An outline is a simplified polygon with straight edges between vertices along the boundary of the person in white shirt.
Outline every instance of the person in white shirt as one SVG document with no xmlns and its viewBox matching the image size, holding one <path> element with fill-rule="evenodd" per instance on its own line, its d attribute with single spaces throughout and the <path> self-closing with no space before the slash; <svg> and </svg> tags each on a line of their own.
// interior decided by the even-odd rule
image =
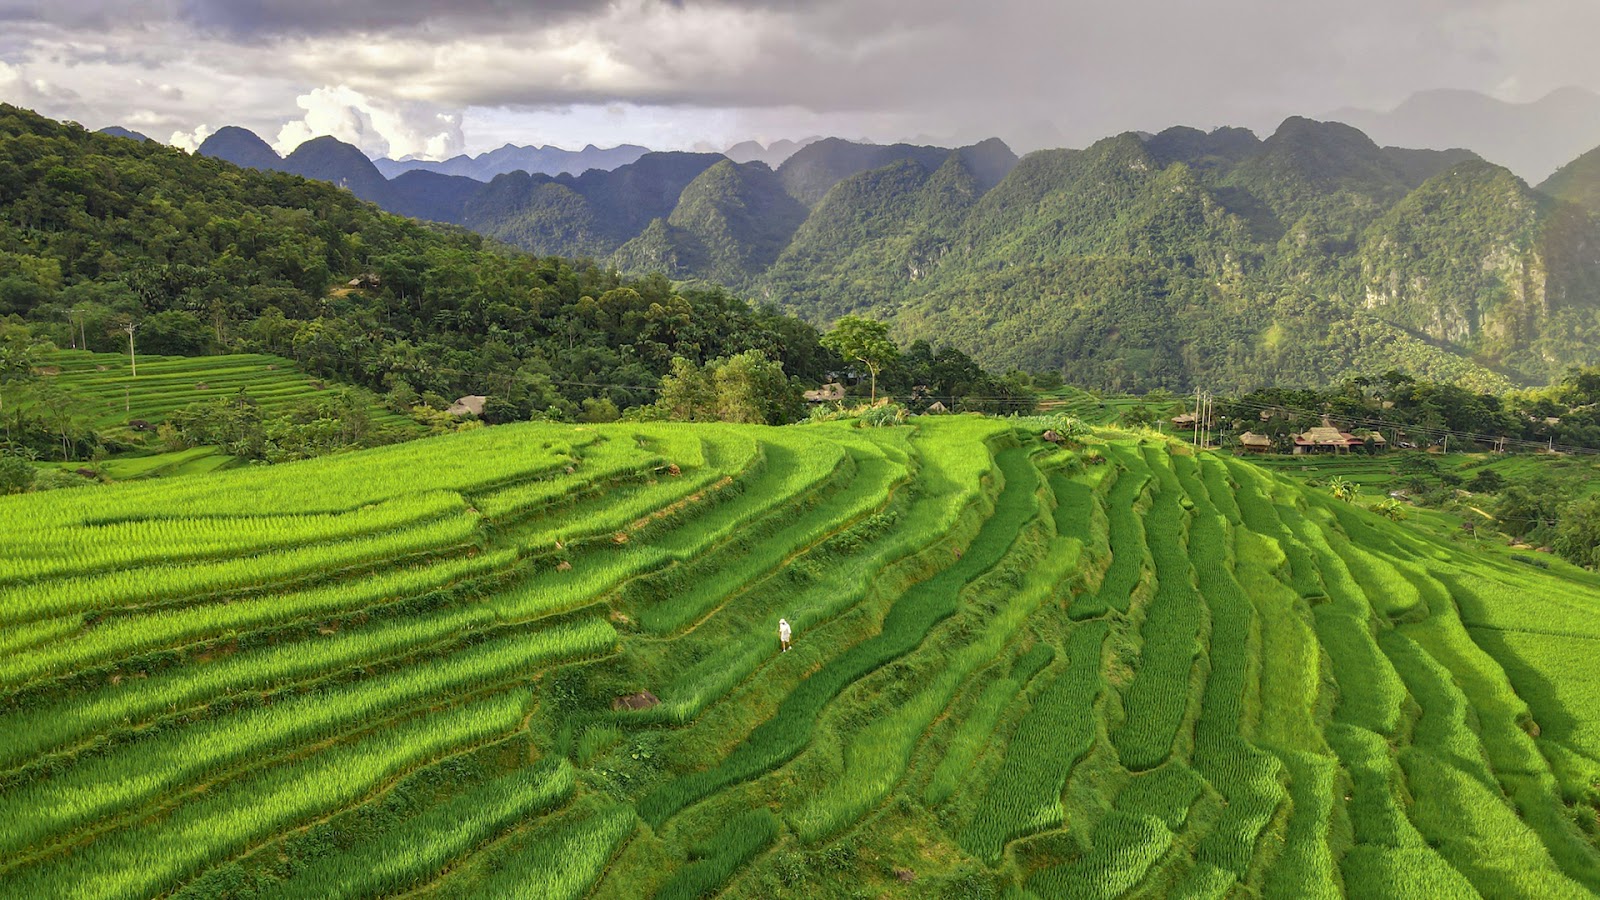
<svg viewBox="0 0 1600 900">
<path fill-rule="evenodd" d="M 779 632 L 780 642 L 782 652 L 786 652 L 790 649 L 791 641 L 791 628 L 786 619 L 780 619 L 778 628 Z"/>
</svg>

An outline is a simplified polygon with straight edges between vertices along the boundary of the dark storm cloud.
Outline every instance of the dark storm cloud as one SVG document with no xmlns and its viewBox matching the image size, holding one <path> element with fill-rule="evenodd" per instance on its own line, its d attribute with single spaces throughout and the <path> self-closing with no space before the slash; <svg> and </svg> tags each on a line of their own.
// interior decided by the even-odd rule
<svg viewBox="0 0 1600 900">
<path fill-rule="evenodd" d="M 413 85 L 432 100 L 454 104 L 538 108 L 613 101 L 697 107 L 793 106 L 817 111 L 920 110 L 945 118 L 1025 116 L 1065 120 L 1073 133 L 1102 133 L 1109 128 L 1153 126 L 1164 121 L 1258 121 L 1289 111 L 1312 112 L 1353 99 L 1370 102 L 1386 84 L 1397 94 L 1443 82 L 1490 89 L 1506 76 L 1494 12 L 1511 7 L 1508 0 L 1352 0 L 1336 5 L 1275 0 L 1126 0 L 1120 3 L 1041 3 L 1036 0 L 994 0 L 980 5 L 954 0 L 852 0 L 803 4 L 744 4 L 740 21 L 723 21 L 711 14 L 719 5 L 687 4 L 679 18 L 699 29 L 675 34 L 672 15 L 646 20 L 661 5 L 641 4 L 635 19 L 618 18 L 614 3 L 586 11 L 563 5 L 569 23 L 597 22 L 593 55 L 552 68 L 539 65 L 540 48 L 517 37 L 496 52 L 497 30 L 485 32 L 484 66 L 427 48 L 433 58 L 447 60 Z M 398 56 L 338 63 L 343 77 L 390 76 Z M 467 40 L 474 24 L 469 13 L 458 33 Z M 1526 2 L 1518 14 L 1537 21 Z"/>
<path fill-rule="evenodd" d="M 424 28 L 436 33 L 469 34 L 482 30 L 498 31 L 546 25 L 600 12 L 610 5 L 610 0 L 454 0 L 444 3 L 433 0 L 359 0 L 331 2 L 327 0 L 181 0 L 178 18 L 189 24 L 251 41 L 286 36 L 358 33 L 368 34 L 402 32 Z M 791 7 L 796 4 L 780 2 L 765 4 L 760 0 L 714 0 L 725 5 Z M 678 8 L 692 0 L 657 0 L 664 6 Z"/>
<path fill-rule="evenodd" d="M 183 0 L 179 12 L 181 19 L 200 28 L 252 39 L 286 35 L 310 35 L 356 31 L 368 33 L 402 30 L 433 22 L 448 30 L 486 26 L 497 23 L 502 27 L 513 22 L 522 24 L 564 17 L 605 6 L 603 0 L 539 0 L 535 2 L 515 2 L 511 0 L 457 0 L 444 4 L 431 0 L 358 0 L 354 2 L 328 2 L 324 0 Z"/>
<path fill-rule="evenodd" d="M 130 3 L 111 0 L 83 0 L 79 2 L 35 2 L 31 0 L 0 0 L 0 22 L 9 25 L 24 25 L 35 24 L 87 29 L 105 29 L 119 22 L 136 21 L 163 21 L 171 19 L 173 4 L 164 0 Z"/>
<path fill-rule="evenodd" d="M 341 120 L 352 106 L 382 131 L 396 117 L 420 123 L 474 108 L 539 113 L 613 105 L 656 108 L 711 121 L 723 111 L 796 111 L 813 123 L 828 115 L 882 137 L 889 128 L 971 137 L 1032 131 L 1036 141 L 1079 144 L 1119 130 L 1236 123 L 1269 130 L 1284 114 L 1315 114 L 1343 106 L 1386 107 L 1421 89 L 1452 85 L 1526 100 L 1567 83 L 1600 88 L 1600 64 L 1588 45 L 1600 28 L 1600 5 L 1591 0 L 1162 0 L 621 0 L 152 0 L 0 1 L 0 74 L 42 96 L 41 83 L 74 90 L 90 104 L 103 93 L 106 117 L 149 95 L 153 114 L 207 123 L 224 108 L 232 119 L 280 124 L 304 111 L 307 122 Z M 120 71 L 177 91 L 116 90 Z M 87 112 L 52 108 L 87 120 Z"/>
</svg>

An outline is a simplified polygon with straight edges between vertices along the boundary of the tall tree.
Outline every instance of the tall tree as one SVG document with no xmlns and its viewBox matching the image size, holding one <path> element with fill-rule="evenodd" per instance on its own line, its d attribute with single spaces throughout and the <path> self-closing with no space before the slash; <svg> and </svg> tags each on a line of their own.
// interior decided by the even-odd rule
<svg viewBox="0 0 1600 900">
<path fill-rule="evenodd" d="M 888 336 L 888 326 L 884 323 L 852 315 L 839 319 L 834 328 L 823 339 L 824 345 L 847 360 L 860 362 L 867 367 L 871 377 L 871 399 L 875 404 L 877 377 L 882 368 L 897 359 L 899 355 L 899 349 Z"/>
<path fill-rule="evenodd" d="M 662 378 L 658 404 L 669 418 L 678 421 L 701 421 L 711 417 L 716 405 L 715 389 L 705 370 L 691 360 L 681 357 L 674 357 L 671 362 L 670 372 Z"/>
</svg>

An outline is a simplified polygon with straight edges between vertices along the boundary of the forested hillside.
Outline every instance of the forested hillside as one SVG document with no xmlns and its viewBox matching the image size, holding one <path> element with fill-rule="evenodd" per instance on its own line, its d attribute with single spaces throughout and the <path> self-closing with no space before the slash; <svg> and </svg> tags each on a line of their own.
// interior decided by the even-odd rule
<svg viewBox="0 0 1600 900">
<path fill-rule="evenodd" d="M 1398 368 L 1490 390 L 1514 382 L 1545 383 L 1570 365 L 1587 362 L 1599 337 L 1600 227 L 1589 212 L 1535 192 L 1509 172 L 1463 153 L 1382 149 L 1349 127 L 1293 118 L 1264 143 L 1234 129 L 1206 135 L 1192 129 L 1110 138 L 1082 151 L 1041 151 L 1026 158 L 1001 182 L 975 201 L 970 190 L 944 190 L 935 201 L 928 174 L 902 164 L 845 179 L 824 199 L 771 271 L 751 278 L 764 297 L 822 322 L 851 310 L 891 318 L 898 334 L 950 342 L 995 367 L 1058 368 L 1075 381 L 1123 389 L 1205 386 L 1225 390 L 1267 385 L 1329 383 L 1349 374 Z"/>
<path fill-rule="evenodd" d="M 388 394 L 400 408 L 424 396 L 491 395 L 490 419 L 581 414 L 583 400 L 607 400 L 612 411 L 655 401 L 654 388 L 678 355 L 697 363 L 756 349 L 812 383 L 838 364 L 810 326 L 770 311 L 757 310 L 717 288 L 676 288 L 661 276 L 628 280 L 603 267 L 505 252 L 478 235 L 386 215 L 345 190 L 286 174 L 257 171 L 155 144 L 87 132 L 16 108 L 0 105 L 0 325 L 8 315 L 59 347 L 128 352 L 125 324 L 137 323 L 136 347 L 142 353 L 188 355 L 225 351 L 263 352 L 288 357 L 309 372 Z M 290 159 L 333 165 L 355 150 L 328 140 L 304 144 Z M 627 198 L 612 194 L 609 209 L 627 205 Z"/>
<path fill-rule="evenodd" d="M 898 338 L 951 343 L 995 369 L 1058 370 L 1076 382 L 1114 389 L 1179 388 L 1247 389 L 1274 384 L 1318 385 L 1392 368 L 1485 389 L 1546 382 L 1587 361 L 1600 338 L 1600 233 L 1594 153 L 1563 169 L 1539 190 L 1469 152 L 1380 147 L 1351 126 L 1293 117 L 1263 141 L 1247 130 L 1174 128 L 1157 135 L 1117 135 L 1083 150 L 1041 150 L 1020 161 L 998 140 L 955 150 L 901 144 L 880 146 L 829 139 L 803 146 L 774 170 L 759 162 L 735 163 L 717 154 L 647 154 L 631 165 L 581 176 L 504 174 L 487 185 L 417 171 L 382 185 L 365 159 L 329 165 L 294 164 L 304 173 L 338 182 L 403 214 L 453 222 L 533 251 L 606 260 L 626 273 L 663 273 L 676 281 L 721 283 L 822 325 L 853 311 L 893 321 Z M 260 150 L 239 142 L 238 160 Z"/>
</svg>

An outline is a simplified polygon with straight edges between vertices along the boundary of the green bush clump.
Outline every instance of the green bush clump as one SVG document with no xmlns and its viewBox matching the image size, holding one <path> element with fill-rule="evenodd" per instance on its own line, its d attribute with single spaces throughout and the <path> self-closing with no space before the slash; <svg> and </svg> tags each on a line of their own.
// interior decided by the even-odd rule
<svg viewBox="0 0 1600 900">
<path fill-rule="evenodd" d="M 878 406 L 874 406 L 861 413 L 858 419 L 859 424 L 864 427 L 889 427 L 904 424 L 909 414 L 904 407 L 894 403 L 888 403 Z"/>
</svg>

